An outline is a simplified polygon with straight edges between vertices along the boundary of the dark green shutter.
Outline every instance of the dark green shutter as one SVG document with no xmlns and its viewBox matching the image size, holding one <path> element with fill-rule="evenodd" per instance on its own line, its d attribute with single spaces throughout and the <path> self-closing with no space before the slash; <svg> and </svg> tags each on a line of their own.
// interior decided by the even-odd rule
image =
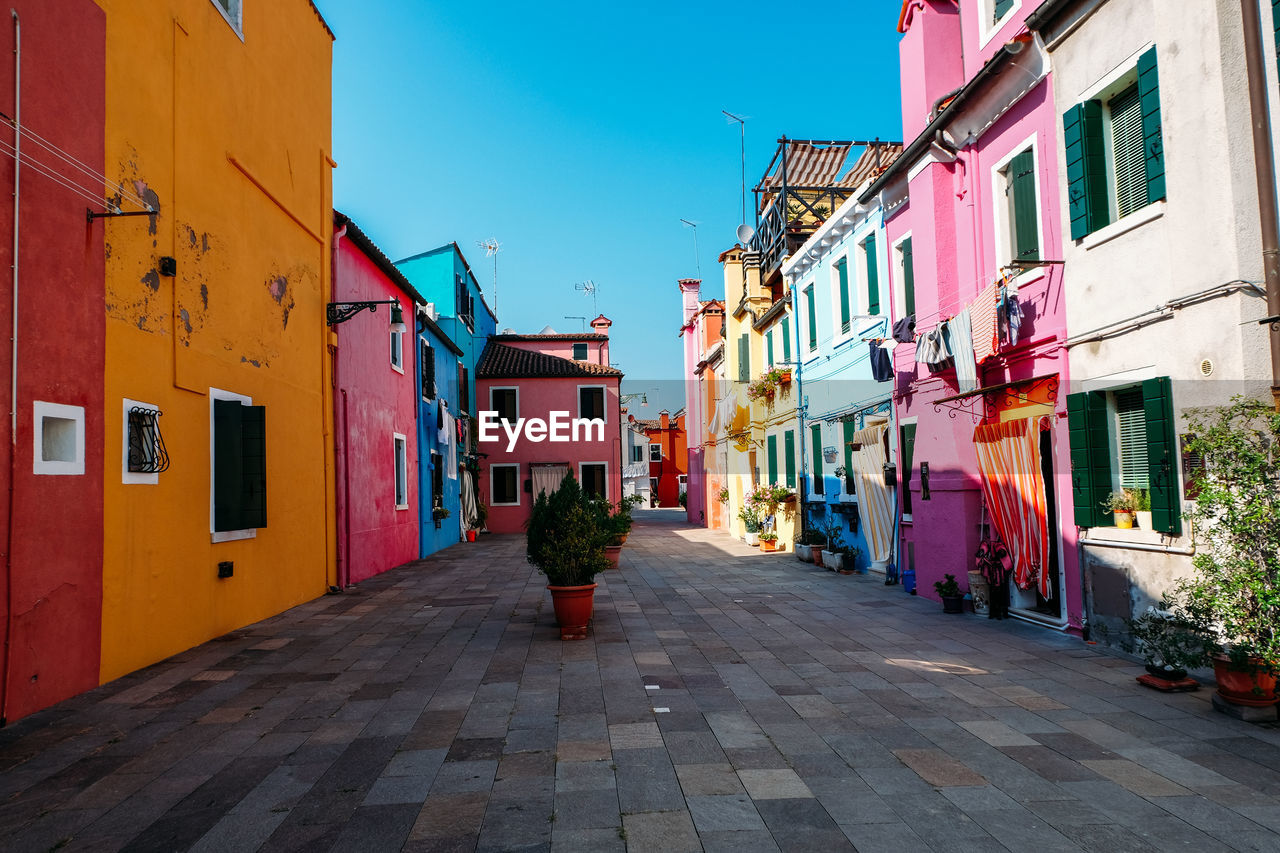
<svg viewBox="0 0 1280 853">
<path fill-rule="evenodd" d="M 1067 397 L 1068 425 L 1069 429 L 1074 517 L 1076 525 L 1081 527 L 1110 526 L 1114 521 L 1101 504 L 1111 492 L 1110 447 L 1106 398 L 1101 392 L 1080 392 Z"/>
<path fill-rule="evenodd" d="M 995 0 L 993 23 L 998 23 L 1010 9 L 1013 6 L 1014 0 Z"/>
<path fill-rule="evenodd" d="M 880 300 L 878 282 L 878 268 L 876 242 L 874 234 L 868 236 L 864 244 L 865 250 L 867 293 L 868 297 L 867 314 L 877 316 L 880 312 Z"/>
<path fill-rule="evenodd" d="M 1156 50 L 1154 46 L 1138 58 L 1138 84 L 1142 105 L 1142 117 L 1147 187 L 1147 202 L 1151 203 L 1166 198 L 1165 172 Z"/>
<path fill-rule="evenodd" d="M 904 316 L 915 314 L 914 271 L 913 265 L 912 238 L 908 236 L 901 244 L 904 290 Z"/>
<path fill-rule="evenodd" d="M 750 381 L 749 348 L 749 342 L 748 335 L 744 333 L 740 337 L 738 343 L 738 381 L 745 383 Z"/>
<path fill-rule="evenodd" d="M 811 428 L 812 462 L 812 473 L 813 481 L 810 491 L 816 494 L 824 494 L 824 480 L 822 456 L 822 436 L 820 424 L 813 424 Z"/>
<path fill-rule="evenodd" d="M 244 529 L 240 522 L 243 512 L 243 469 L 242 412 L 245 407 L 239 401 L 215 399 L 214 407 L 214 527 L 217 532 Z"/>
<path fill-rule="evenodd" d="M 902 485 L 902 512 L 908 515 L 912 513 L 911 493 L 910 488 L 914 459 L 914 447 L 917 424 L 905 424 L 900 427 L 900 459 L 902 467 L 900 478 Z"/>
<path fill-rule="evenodd" d="M 1277 56 L 1280 60 L 1280 0 L 1272 0 L 1272 7 L 1274 38 Z"/>
<path fill-rule="evenodd" d="M 784 465 L 787 487 L 795 489 L 796 483 L 795 436 L 793 430 L 787 430 L 784 434 L 784 452 L 785 456 Z"/>
<path fill-rule="evenodd" d="M 817 339 L 816 318 L 816 314 L 814 298 L 814 288 L 811 286 L 805 290 L 808 318 L 808 325 L 809 349 L 812 350 L 816 349 Z"/>
<path fill-rule="evenodd" d="M 768 484 L 773 485 L 777 480 L 777 435 L 769 435 L 767 438 L 767 476 Z"/>
<path fill-rule="evenodd" d="M 266 451 L 265 406 L 242 406 L 243 487 L 244 496 L 241 528 L 259 528 L 267 526 L 266 503 Z"/>
<path fill-rule="evenodd" d="M 772 367 L 774 365 L 773 346 L 773 331 L 771 328 L 766 335 L 766 344 L 767 360 L 768 366 Z"/>
<path fill-rule="evenodd" d="M 790 363 L 792 359 L 791 348 L 790 327 L 791 315 L 784 315 L 784 320 L 782 326 L 782 336 L 783 358 L 784 363 Z"/>
<path fill-rule="evenodd" d="M 854 469 L 852 461 L 853 457 L 853 452 L 851 446 L 856 431 L 855 424 L 851 421 L 842 422 L 843 451 L 844 465 L 846 472 L 846 477 L 854 477 Z"/>
<path fill-rule="evenodd" d="M 847 258 L 842 258 L 836 265 L 838 278 L 841 318 L 841 333 L 849 333 L 851 326 L 851 318 L 848 281 Z"/>
<path fill-rule="evenodd" d="M 1174 535 L 1182 533 L 1180 500 L 1177 471 L 1180 461 L 1173 409 L 1171 383 L 1169 377 L 1160 377 L 1142 382 L 1142 392 L 1146 418 L 1147 453 L 1152 519 L 1154 529 Z"/>
<path fill-rule="evenodd" d="M 1029 149 L 1015 156 L 1008 167 L 1008 196 L 1011 202 L 1012 211 L 1015 260 L 1040 260 L 1034 159 L 1033 150 Z"/>
<path fill-rule="evenodd" d="M 1064 114 L 1064 142 L 1066 155 L 1069 211 L 1072 239 L 1080 239 L 1109 223 L 1109 215 L 1105 153 L 1102 125 L 1102 106 L 1100 101 L 1090 100 L 1076 106 Z"/>
</svg>

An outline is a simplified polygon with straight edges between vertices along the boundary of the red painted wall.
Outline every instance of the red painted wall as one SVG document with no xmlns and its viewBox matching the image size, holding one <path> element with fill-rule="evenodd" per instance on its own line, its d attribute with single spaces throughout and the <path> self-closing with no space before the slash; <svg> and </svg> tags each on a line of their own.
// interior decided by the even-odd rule
<svg viewBox="0 0 1280 853">
<path fill-rule="evenodd" d="M 418 557 L 418 519 L 417 402 L 419 393 L 414 370 L 416 338 L 412 333 L 413 303 L 348 237 L 338 238 L 335 230 L 334 301 L 363 301 L 399 299 L 409 331 L 402 336 L 401 373 L 392 367 L 390 356 L 389 306 L 379 306 L 375 313 L 362 312 L 334 328 L 339 339 L 335 364 L 335 406 L 336 504 L 339 581 L 353 584 Z M 406 508 L 396 509 L 393 435 L 398 433 L 406 439 Z"/>
<path fill-rule="evenodd" d="M 531 477 L 529 464 L 533 462 L 568 462 L 578 477 L 580 462 L 606 462 L 609 499 L 615 503 L 621 499 L 621 420 L 618 376 L 596 377 L 498 379 L 477 379 L 478 404 L 481 411 L 491 409 L 490 388 L 518 386 L 519 390 L 519 416 L 525 418 L 535 417 L 549 420 L 551 411 L 567 411 L 571 419 L 578 416 L 578 386 L 604 386 L 606 422 L 603 441 L 583 441 L 572 443 L 531 442 L 522 436 L 509 453 L 506 433 L 498 426 L 499 441 L 480 442 L 479 451 L 488 455 L 481 463 L 480 492 L 489 509 L 487 528 L 494 533 L 522 533 L 532 505 L 531 495 L 524 490 L 523 483 Z M 519 463 L 519 506 L 493 506 L 491 492 L 491 465 Z"/>
<path fill-rule="evenodd" d="M 0 613 L 9 642 L 7 658 L 0 660 L 0 702 L 7 722 L 98 685 L 101 647 L 104 372 L 104 229 L 122 228 L 121 238 L 147 239 L 145 220 L 85 223 L 88 198 L 101 199 L 103 187 L 24 137 L 22 145 L 25 164 L 20 176 L 19 320 L 16 442 L 7 416 L 0 419 L 0 574 Z M 21 26 L 21 118 L 22 126 L 98 172 L 104 171 L 105 81 L 105 15 L 91 0 L 18 0 L 7 7 L 17 10 Z M 84 408 L 84 474 L 34 475 L 34 400 Z M 13 314 L 13 156 L 0 156 L 0 327 L 5 343 L 0 349 L 0 379 L 6 411 L 10 406 Z M 9 14 L 0 17 L 0 111 L 15 115 L 15 23 Z M 83 189 L 83 196 L 36 172 L 38 162 Z M 0 137 L 11 146 L 16 136 L 7 122 L 0 127 Z M 122 417 L 118 402 L 110 416 Z"/>
<path fill-rule="evenodd" d="M 662 448 L 662 462 L 650 461 L 650 476 L 658 480 L 657 494 L 660 507 L 679 507 L 679 476 L 687 473 L 687 434 L 685 426 L 685 418 L 683 414 L 669 421 L 666 428 L 651 429 L 646 431 L 651 443 L 661 444 Z"/>
</svg>

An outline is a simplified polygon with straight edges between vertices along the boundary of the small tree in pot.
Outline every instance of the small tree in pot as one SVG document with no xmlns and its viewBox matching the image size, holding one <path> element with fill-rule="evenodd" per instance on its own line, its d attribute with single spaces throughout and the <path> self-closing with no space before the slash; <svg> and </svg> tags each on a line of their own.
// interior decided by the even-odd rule
<svg viewBox="0 0 1280 853">
<path fill-rule="evenodd" d="M 593 610 L 594 576 L 609 566 L 604 550 L 609 533 L 601 522 L 599 511 L 569 472 L 554 492 L 540 494 L 533 507 L 527 526 L 527 560 L 547 577 L 562 639 L 585 639 Z"/>
<path fill-rule="evenodd" d="M 944 613 L 956 614 L 963 613 L 963 593 L 960 588 L 955 575 L 948 573 L 944 575 L 944 580 L 934 582 L 935 590 L 941 599 L 944 607 Z"/>
</svg>

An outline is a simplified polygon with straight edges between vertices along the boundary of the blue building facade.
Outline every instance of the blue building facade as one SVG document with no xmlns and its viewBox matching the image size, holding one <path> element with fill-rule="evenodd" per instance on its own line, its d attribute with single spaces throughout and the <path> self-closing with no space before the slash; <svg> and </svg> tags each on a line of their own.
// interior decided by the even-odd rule
<svg viewBox="0 0 1280 853">
<path fill-rule="evenodd" d="M 465 448 L 456 427 L 461 409 L 459 366 L 465 354 L 448 336 L 425 306 L 419 306 L 415 320 L 415 373 L 419 390 L 418 405 L 419 550 L 421 558 L 458 542 L 469 524 L 463 513 L 461 496 L 465 475 L 459 471 L 465 462 Z"/>
</svg>

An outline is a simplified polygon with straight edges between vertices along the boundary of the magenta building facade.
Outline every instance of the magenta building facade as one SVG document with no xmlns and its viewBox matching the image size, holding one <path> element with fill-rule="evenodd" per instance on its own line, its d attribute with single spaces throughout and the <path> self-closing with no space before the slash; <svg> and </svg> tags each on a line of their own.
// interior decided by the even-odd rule
<svg viewBox="0 0 1280 853">
<path fill-rule="evenodd" d="M 1040 4 L 1031 0 L 907 0 L 899 22 L 904 136 L 909 142 L 903 155 L 861 197 L 864 204 L 877 196 L 885 211 L 894 322 L 914 316 L 914 333 L 901 336 L 893 354 L 901 516 L 897 535 L 900 566 L 916 570 L 919 594 L 936 598 L 932 582 L 954 573 L 963 586 L 981 540 L 997 535 L 977 450 L 978 428 L 1023 421 L 1038 454 L 1039 477 L 1027 475 L 1015 511 L 1040 522 L 1044 543 L 1023 583 L 1008 581 L 1010 613 L 1053 628 L 1077 630 L 1083 625 L 1075 527 L 1062 525 L 1062 507 L 1071 507 L 1072 491 L 1066 412 L 1067 371 L 1064 296 L 1061 263 L 1063 209 L 1058 168 L 1059 131 L 1046 50 L 1022 22 Z M 922 335 L 930 345 L 936 332 L 949 334 L 963 324 L 978 344 L 978 358 L 959 351 L 950 364 L 917 362 Z M 968 367 L 958 377 L 954 362 L 968 357 Z M 1011 311 L 1022 318 L 1011 325 L 1000 320 Z"/>
</svg>

